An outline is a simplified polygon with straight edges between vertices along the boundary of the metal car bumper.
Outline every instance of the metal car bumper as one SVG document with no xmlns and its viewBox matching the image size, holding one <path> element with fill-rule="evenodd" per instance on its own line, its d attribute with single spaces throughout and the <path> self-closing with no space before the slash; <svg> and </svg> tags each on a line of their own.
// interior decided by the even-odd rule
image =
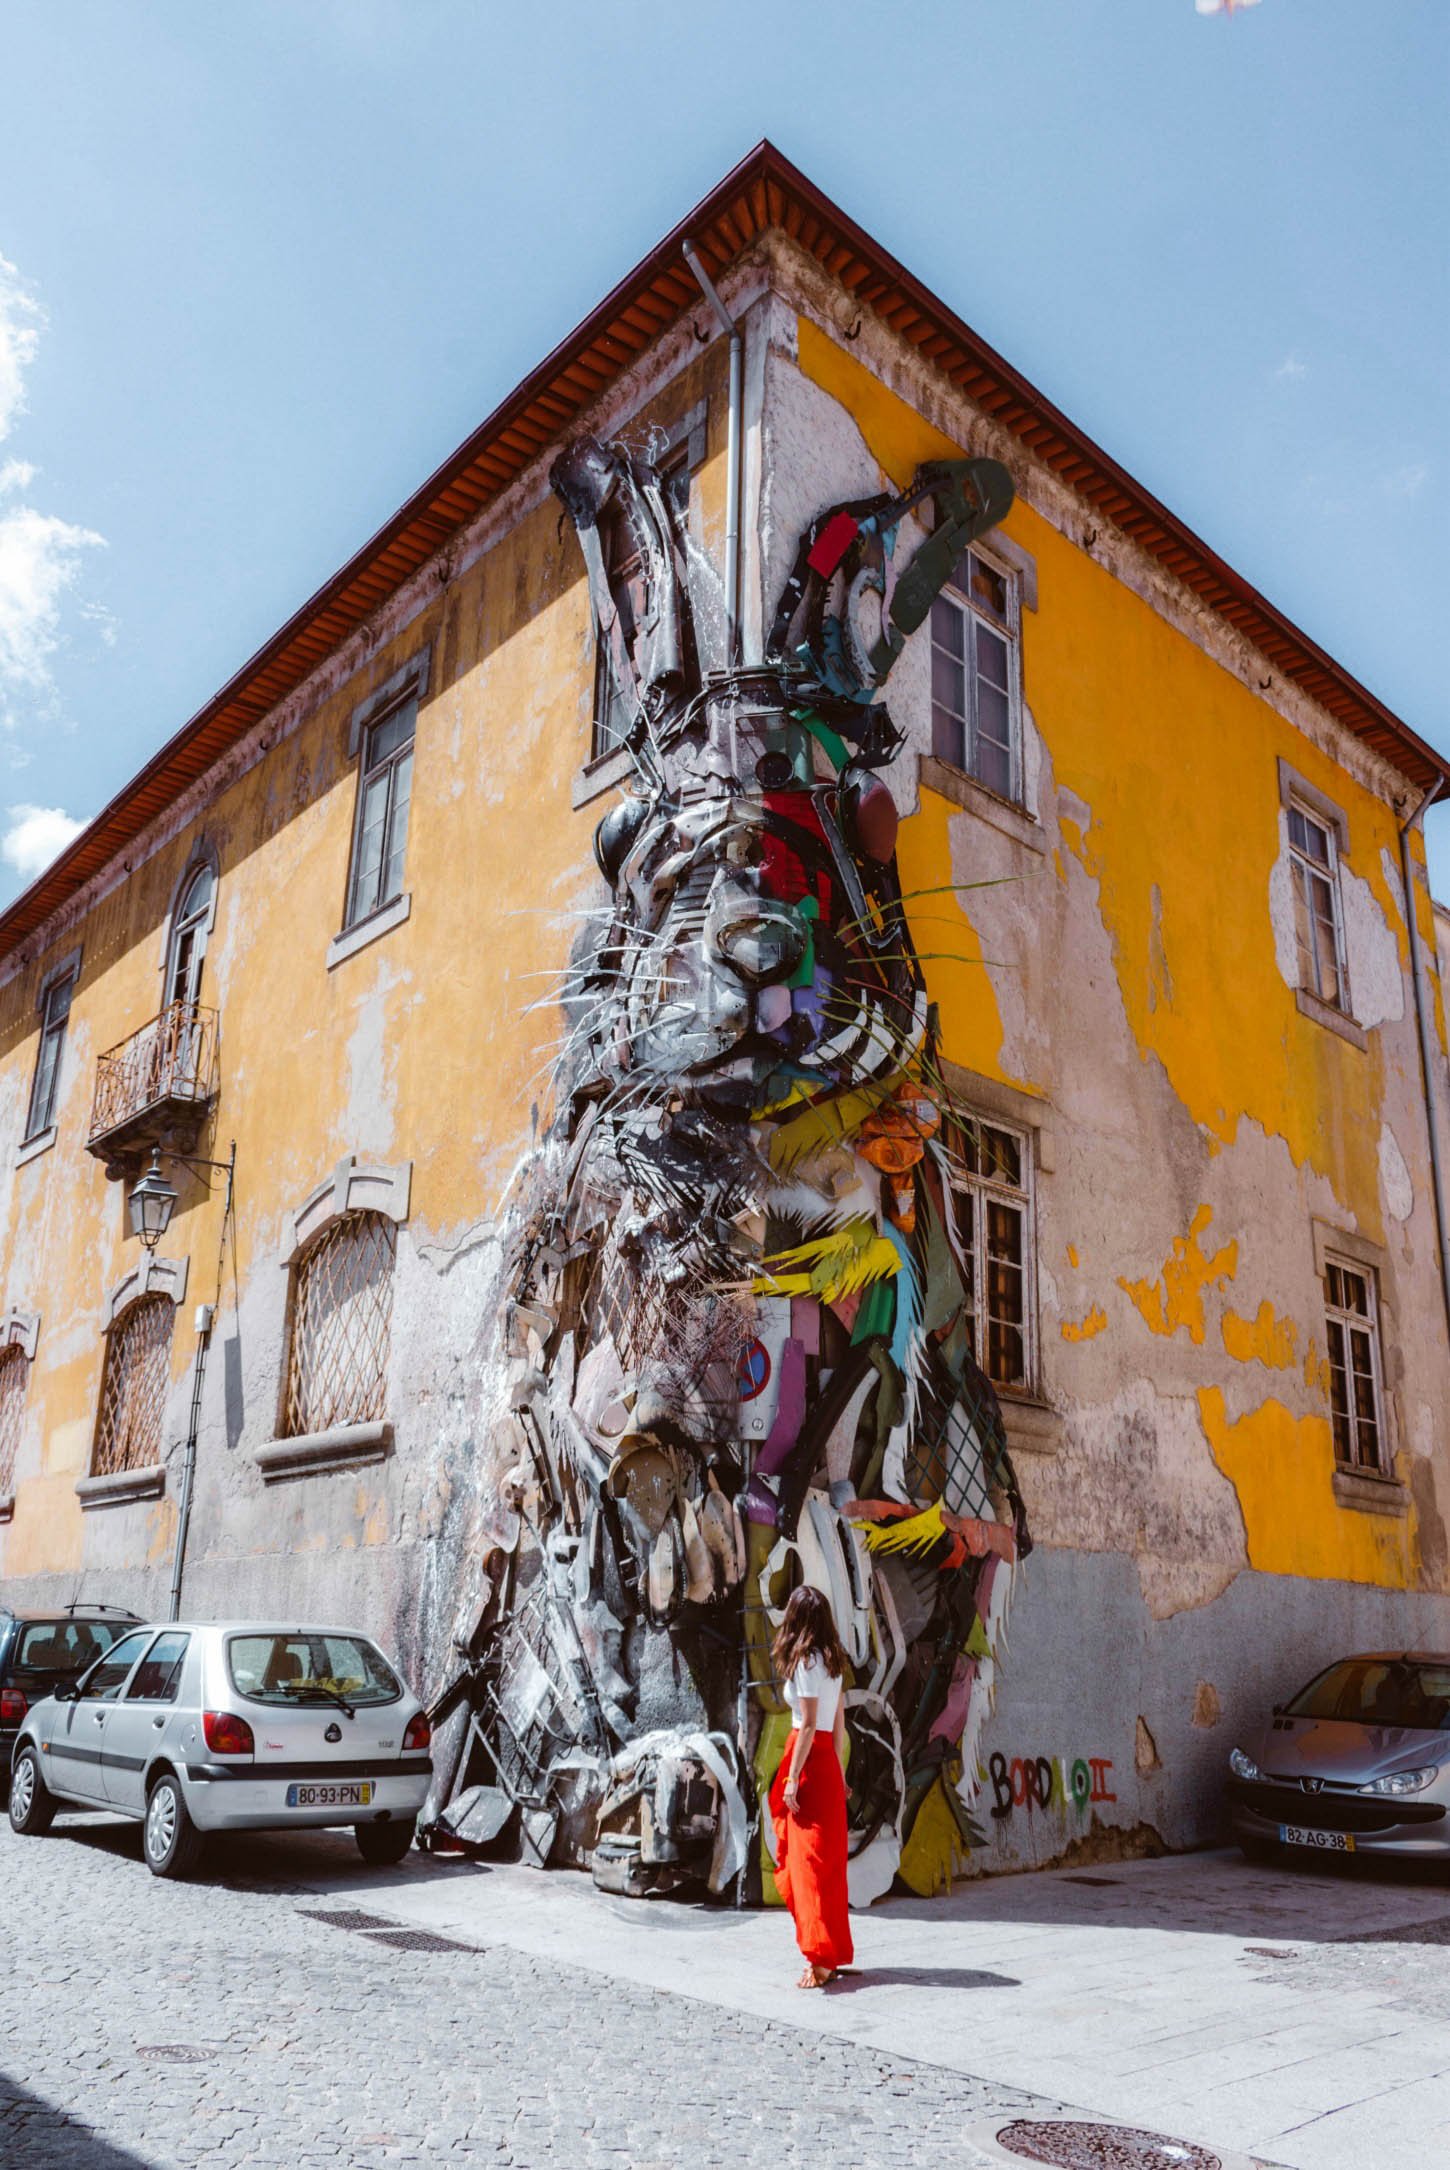
<svg viewBox="0 0 1450 2170">
<path fill-rule="evenodd" d="M 203 1830 L 318 1828 L 384 1820 L 399 1821 L 417 1814 L 425 1802 L 431 1780 L 431 1762 L 425 1758 L 410 1758 L 405 1769 L 361 1766 L 290 1765 L 273 1772 L 208 1763 L 187 1765 L 180 1774 L 187 1807 L 194 1823 Z M 361 1782 L 371 1783 L 373 1795 L 368 1805 L 288 1806 L 288 1787 L 294 1783 L 318 1785 Z"/>
<path fill-rule="evenodd" d="M 1281 1826 L 1347 1834 L 1353 1841 L 1354 1854 L 1450 1857 L 1450 1818 L 1441 1802 L 1419 1799 L 1403 1800 L 1329 1791 L 1313 1794 L 1272 1784 L 1256 1786 L 1233 1780 L 1229 1788 L 1230 1819 L 1235 1838 L 1278 1844 Z M 1290 1841 L 1285 1852 L 1301 1851 Z"/>
</svg>

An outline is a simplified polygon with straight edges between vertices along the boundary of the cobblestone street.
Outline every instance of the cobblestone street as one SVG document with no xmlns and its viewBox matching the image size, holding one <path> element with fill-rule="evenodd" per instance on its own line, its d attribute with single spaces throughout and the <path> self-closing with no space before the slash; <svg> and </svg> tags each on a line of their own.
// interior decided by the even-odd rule
<svg viewBox="0 0 1450 2170">
<path fill-rule="evenodd" d="M 195 1884 L 157 1884 L 139 1862 L 139 1828 L 93 1820 L 63 1824 L 44 1842 L 0 1834 L 5 1963 L 0 2025 L 0 2160 L 7 2170 L 126 2170 L 259 2164 L 274 2170 L 422 2164 L 695 2166 L 981 2164 L 963 2128 L 994 2110 L 1012 2111 L 1030 2098 L 977 2085 L 957 2074 L 521 1954 L 443 1942 L 353 1893 L 340 1900 L 308 1889 L 310 1857 L 292 1851 L 293 1882 L 286 1847 L 265 1842 L 219 1848 Z M 328 1840 L 323 1858 L 346 1858 L 350 1842 Z"/>
</svg>

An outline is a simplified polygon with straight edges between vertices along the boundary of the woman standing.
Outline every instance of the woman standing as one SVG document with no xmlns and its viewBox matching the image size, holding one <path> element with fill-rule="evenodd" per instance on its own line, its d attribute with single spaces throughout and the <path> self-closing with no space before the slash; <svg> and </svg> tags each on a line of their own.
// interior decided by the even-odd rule
<svg viewBox="0 0 1450 2170">
<path fill-rule="evenodd" d="M 776 1840 L 776 1885 L 794 1920 L 798 1944 L 807 1963 L 796 1986 L 819 1989 L 854 1958 L 848 1912 L 846 1791 L 844 1782 L 845 1728 L 843 1689 L 844 1654 L 826 1597 L 816 1588 L 802 1585 L 791 1594 L 772 1651 L 774 1670 L 795 1725 L 771 1790 L 770 1805 Z"/>
</svg>

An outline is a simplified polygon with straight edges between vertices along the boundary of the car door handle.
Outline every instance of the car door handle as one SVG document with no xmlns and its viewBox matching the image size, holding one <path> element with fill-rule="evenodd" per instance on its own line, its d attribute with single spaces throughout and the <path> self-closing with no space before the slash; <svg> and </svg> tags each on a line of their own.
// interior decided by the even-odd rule
<svg viewBox="0 0 1450 2170">
<path fill-rule="evenodd" d="M 153 1729 L 161 1729 L 165 1723 L 165 1718 L 157 1716 L 152 1719 Z"/>
</svg>

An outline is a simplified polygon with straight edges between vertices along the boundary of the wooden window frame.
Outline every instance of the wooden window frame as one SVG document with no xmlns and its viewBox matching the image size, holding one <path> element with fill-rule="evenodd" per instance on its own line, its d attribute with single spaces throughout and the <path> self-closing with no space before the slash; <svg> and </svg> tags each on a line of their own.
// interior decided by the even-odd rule
<svg viewBox="0 0 1450 2170">
<path fill-rule="evenodd" d="M 1337 1324 L 1345 1338 L 1346 1356 L 1350 1354 L 1348 1336 L 1359 1332 L 1368 1343 L 1373 1404 L 1374 1460 L 1367 1462 L 1356 1453 L 1348 1457 L 1342 1455 L 1334 1431 L 1334 1404 L 1332 1378 L 1329 1392 L 1332 1436 L 1336 1467 L 1356 1476 L 1393 1477 L 1390 1460 L 1378 1276 L 1374 1266 L 1326 1245 L 1321 1272 L 1321 1288 L 1326 1327 L 1326 1362 L 1333 1364 L 1329 1354 L 1329 1326 Z M 1350 1276 L 1365 1289 L 1367 1310 L 1363 1313 L 1331 1303 L 1328 1277 L 1332 1270 Z M 1349 1363 L 1344 1367 L 1349 1389 L 1349 1406 L 1345 1412 L 1357 1451 L 1359 1423 L 1353 1408 L 1353 1368 Z"/>
<path fill-rule="evenodd" d="M 933 603 L 928 625 L 933 662 L 936 651 L 936 608 L 954 609 L 971 631 L 962 658 L 968 707 L 965 716 L 951 719 L 961 725 L 963 760 L 955 761 L 937 743 L 938 702 L 934 690 L 930 693 L 931 759 L 948 772 L 956 771 L 993 799 L 1020 812 L 1027 812 L 1023 734 L 1021 627 L 1023 603 L 1023 573 L 1016 563 L 978 542 L 962 554 L 965 559 L 975 557 L 1003 582 L 1007 605 L 1005 625 L 980 608 L 954 573 Z M 1009 791 L 1004 794 L 985 779 L 976 765 L 977 707 L 976 629 L 979 624 L 1005 641 L 1008 654 L 1007 672 Z"/>
<path fill-rule="evenodd" d="M 79 978 L 80 954 L 78 950 L 57 964 L 42 980 L 36 1005 L 40 1020 L 40 1033 L 27 1108 L 26 1123 L 21 1143 L 22 1152 L 54 1137 L 61 1075 L 71 1011 Z M 48 1044 L 55 1044 L 54 1064 L 46 1081 L 43 1107 L 38 1100 Z M 64 990 L 66 1007 L 58 1020 L 51 1017 L 52 1005 Z"/>
<path fill-rule="evenodd" d="M 996 1111 L 963 1106 L 956 1114 L 960 1120 L 1010 1135 L 1017 1147 L 1020 1181 L 1016 1186 L 993 1176 L 963 1170 L 954 1160 L 948 1168 L 948 1186 L 958 1234 L 966 1248 L 961 1201 L 969 1201 L 971 1218 L 971 1253 L 975 1300 L 974 1355 L 979 1367 L 998 1393 L 1034 1400 L 1039 1395 L 1041 1374 L 1039 1300 L 1037 1282 L 1036 1169 L 1037 1141 L 1031 1129 Z M 993 1198 L 1011 1206 L 1020 1216 L 1022 1235 L 1021 1259 L 1023 1376 L 1019 1380 L 999 1381 L 993 1378 L 988 1362 L 989 1347 L 986 1207 Z"/>
</svg>

